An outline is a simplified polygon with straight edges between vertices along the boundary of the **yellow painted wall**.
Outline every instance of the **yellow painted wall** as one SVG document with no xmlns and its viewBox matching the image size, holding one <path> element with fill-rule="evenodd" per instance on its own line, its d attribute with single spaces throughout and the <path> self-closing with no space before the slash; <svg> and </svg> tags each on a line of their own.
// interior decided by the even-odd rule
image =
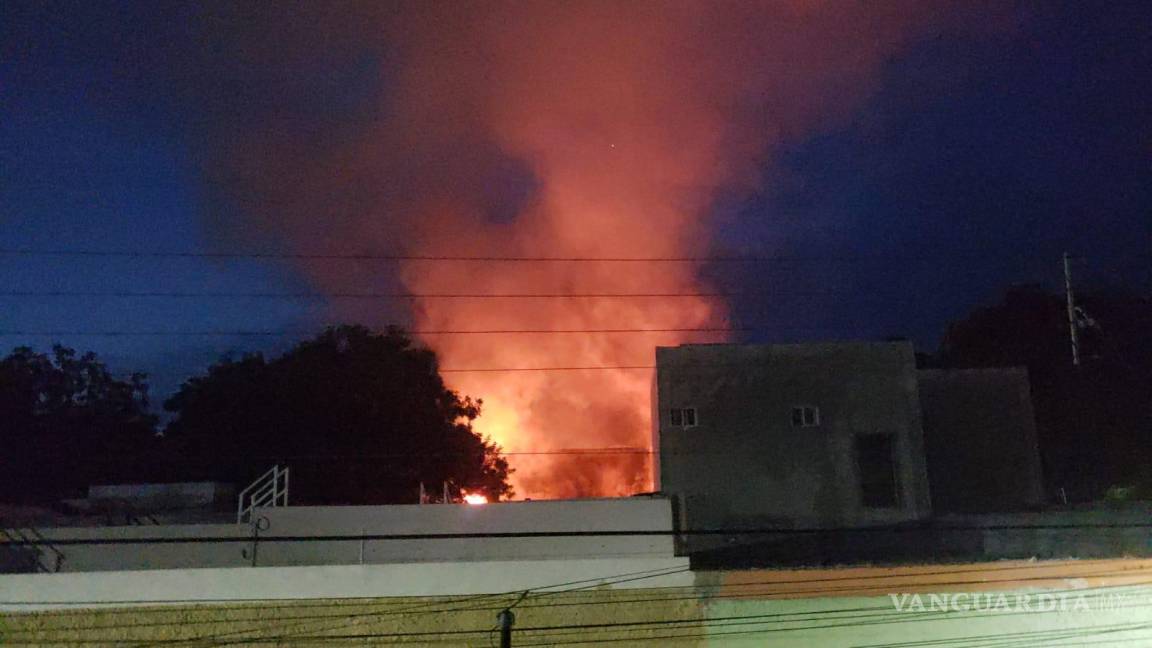
<svg viewBox="0 0 1152 648">
<path fill-rule="evenodd" d="M 330 646 L 359 645 L 493 646 L 497 612 L 512 604 L 517 617 L 513 646 L 602 645 L 698 646 L 849 647 L 894 648 L 926 641 L 935 648 L 970 646 L 1152 646 L 1152 560 L 1101 560 L 1052 562 L 1010 562 L 970 565 L 794 570 L 756 570 L 698 573 L 695 586 L 655 589 L 613 590 L 601 589 L 429 599 L 380 599 L 62 610 L 3 615 L 3 645 L 67 646 L 164 645 Z M 915 594 L 982 594 L 992 596 L 969 610 L 897 609 L 891 596 Z M 1089 608 L 1019 609 L 1018 595 L 1033 596 L 1050 593 L 1074 602 L 1085 597 Z M 1003 594 L 1009 607 L 1001 608 L 996 598 Z"/>
<path fill-rule="evenodd" d="M 443 599 L 383 599 L 352 601 L 320 601 L 216 606 L 124 608 L 93 610 L 64 610 L 4 616 L 8 630 L 0 645 L 125 645 L 129 642 L 174 644 L 173 640 L 199 640 L 185 645 L 221 645 L 243 641 L 247 646 L 374 645 L 401 643 L 407 645 L 490 646 L 490 633 L 496 625 L 496 613 L 520 599 L 517 594 Z M 516 622 L 515 645 L 554 645 L 560 642 L 580 642 L 588 638 L 626 638 L 649 631 L 651 626 L 641 626 L 637 633 L 627 627 L 570 629 L 564 626 L 668 620 L 689 621 L 699 626 L 704 608 L 691 590 L 604 590 L 530 595 L 515 606 Z M 677 646 L 699 646 L 698 638 L 672 642 Z M 367 635 L 361 640 L 348 635 Z M 532 627 L 554 628 L 532 631 Z"/>
</svg>

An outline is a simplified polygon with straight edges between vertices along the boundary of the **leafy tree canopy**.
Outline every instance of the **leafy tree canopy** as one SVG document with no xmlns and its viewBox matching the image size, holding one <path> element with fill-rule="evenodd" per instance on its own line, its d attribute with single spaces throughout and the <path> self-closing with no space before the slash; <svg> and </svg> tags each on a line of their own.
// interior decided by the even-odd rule
<svg viewBox="0 0 1152 648">
<path fill-rule="evenodd" d="M 333 327 L 272 360 L 258 354 L 222 359 L 203 376 L 189 380 L 164 406 L 176 416 L 165 430 L 166 441 L 174 446 L 181 466 L 192 466 L 197 475 L 245 483 L 278 462 L 290 466 L 292 503 L 361 504 L 416 503 L 421 482 L 436 493 L 447 481 L 454 496 L 462 490 L 485 493 L 492 500 L 512 494 L 507 479 L 510 470 L 498 447 L 472 430 L 472 422 L 480 415 L 481 402 L 446 389 L 433 352 L 417 346 L 397 328 L 378 334 L 359 326 Z"/>
<path fill-rule="evenodd" d="M 143 374 L 136 374 L 125 380 L 115 378 L 92 352 L 78 356 L 74 350 L 57 345 L 46 355 L 21 346 L 0 360 L 0 499 L 8 502 L 45 503 L 68 497 L 82 497 L 88 484 L 119 481 L 134 473 L 133 454 L 154 444 L 156 418 L 148 413 L 148 393 Z"/>
</svg>

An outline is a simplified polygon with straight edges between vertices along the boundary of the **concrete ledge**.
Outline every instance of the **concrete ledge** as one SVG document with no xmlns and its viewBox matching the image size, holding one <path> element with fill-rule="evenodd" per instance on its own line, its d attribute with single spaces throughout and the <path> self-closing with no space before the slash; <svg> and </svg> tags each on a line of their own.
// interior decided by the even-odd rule
<svg viewBox="0 0 1152 648">
<path fill-rule="evenodd" d="M 687 558 L 656 559 L 606 559 L 458 562 L 374 565 L 143 570 L 139 571 L 7 575 L 0 579 L 0 611 L 20 612 L 67 607 L 92 607 L 281 600 L 372 598 L 490 594 L 554 588 L 622 589 L 691 586 L 694 580 Z"/>
<path fill-rule="evenodd" d="M 491 561 L 630 559 L 662 559 L 674 556 L 672 507 L 668 498 L 636 498 L 507 502 L 486 504 L 306 507 L 259 508 L 254 517 L 261 522 L 258 544 L 252 525 L 239 524 L 45 528 L 36 530 L 45 543 L 60 553 L 59 560 L 52 549 L 43 549 L 40 559 L 52 552 L 48 569 L 65 572 L 260 567 Z M 487 534 L 574 532 L 586 534 L 598 532 L 640 531 L 639 535 L 460 538 L 369 539 L 363 536 Z M 29 547 L 8 546 L 0 538 L 0 571 L 32 571 L 36 556 L 27 556 Z M 68 544 L 68 541 L 98 541 L 92 544 Z M 276 541 L 278 536 L 305 540 Z M 143 542 L 154 537 L 164 542 Z M 350 540 L 330 539 L 347 535 Z"/>
</svg>

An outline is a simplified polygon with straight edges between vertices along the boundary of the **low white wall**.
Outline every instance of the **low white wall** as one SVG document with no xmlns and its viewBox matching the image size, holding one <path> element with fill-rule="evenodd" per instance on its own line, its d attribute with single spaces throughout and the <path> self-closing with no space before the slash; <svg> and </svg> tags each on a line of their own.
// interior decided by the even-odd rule
<svg viewBox="0 0 1152 648">
<path fill-rule="evenodd" d="M 451 504 L 369 506 L 296 506 L 258 509 L 256 514 L 270 518 L 273 533 L 278 529 L 296 531 L 319 526 L 330 530 L 355 531 L 363 527 L 386 530 L 390 533 L 443 533 L 622 530 L 666 530 L 672 527 L 672 513 L 669 499 L 661 497 L 521 501 L 501 502 L 482 505 Z"/>
<path fill-rule="evenodd" d="M 64 555 L 58 566 L 64 572 L 258 566 L 333 565 L 421 562 L 582 558 L 671 558 L 674 554 L 670 500 L 659 498 L 610 499 L 513 502 L 482 505 L 434 505 L 339 507 L 293 507 L 257 509 L 253 519 L 261 522 L 260 541 L 255 542 L 253 526 L 232 524 L 54 528 L 39 529 L 46 542 L 80 539 L 108 539 L 187 538 L 189 542 L 54 545 Z M 386 540 L 272 540 L 277 536 L 306 537 L 333 536 L 564 532 L 569 531 L 660 531 L 660 535 Z M 42 562 L 50 566 L 56 562 L 48 550 L 42 550 Z M 233 542 L 196 542 L 208 537 L 237 539 Z"/>
<path fill-rule="evenodd" d="M 612 559 L 471 562 L 293 567 L 186 569 L 143 571 L 9 575 L 0 578 L 0 611 L 27 611 L 65 607 L 88 607 L 258 600 L 327 599 L 375 597 L 442 596 L 503 593 L 526 590 L 586 588 L 622 589 L 691 586 L 694 578 L 686 558 Z"/>
<path fill-rule="evenodd" d="M 671 503 L 664 497 L 510 502 L 481 505 L 414 505 L 355 507 L 292 507 L 260 509 L 254 517 L 267 519 L 267 529 L 260 532 L 265 537 L 322 534 L 331 535 L 451 534 L 625 531 L 673 531 Z M 671 557 L 674 553 L 673 537 L 670 533 L 663 535 L 512 538 L 482 538 L 348 541 L 344 542 L 261 542 L 258 559 L 261 565 L 316 564 L 327 557 L 340 558 L 328 562 L 375 563 L 453 560 L 504 560 L 573 557 Z"/>
<path fill-rule="evenodd" d="M 200 567 L 217 567 L 240 566 L 251 563 L 244 557 L 251 544 L 246 542 L 199 542 L 203 538 L 235 538 L 240 541 L 251 537 L 251 529 L 245 525 L 225 524 L 206 524 L 202 525 L 159 525 L 137 526 L 39 528 L 38 532 L 45 543 L 60 553 L 59 572 L 74 572 L 130 569 L 134 570 Z M 187 539 L 188 542 L 140 543 L 120 542 L 72 545 L 59 542 L 73 540 L 91 541 L 144 539 L 161 538 L 171 540 Z M 40 562 L 51 570 L 55 569 L 56 557 L 49 547 L 38 547 Z M 0 542 L 0 552 L 28 552 L 32 547 L 6 547 Z"/>
</svg>

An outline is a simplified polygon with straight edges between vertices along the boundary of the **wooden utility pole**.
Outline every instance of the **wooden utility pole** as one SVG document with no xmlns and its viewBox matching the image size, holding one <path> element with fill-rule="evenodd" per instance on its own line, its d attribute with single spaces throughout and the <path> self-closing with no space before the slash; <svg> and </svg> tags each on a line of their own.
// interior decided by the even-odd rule
<svg viewBox="0 0 1152 648">
<path fill-rule="evenodd" d="M 497 619 L 499 624 L 500 634 L 500 648 L 511 648 L 512 630 L 515 620 L 515 616 L 511 609 L 505 609 L 498 614 Z"/>
</svg>

